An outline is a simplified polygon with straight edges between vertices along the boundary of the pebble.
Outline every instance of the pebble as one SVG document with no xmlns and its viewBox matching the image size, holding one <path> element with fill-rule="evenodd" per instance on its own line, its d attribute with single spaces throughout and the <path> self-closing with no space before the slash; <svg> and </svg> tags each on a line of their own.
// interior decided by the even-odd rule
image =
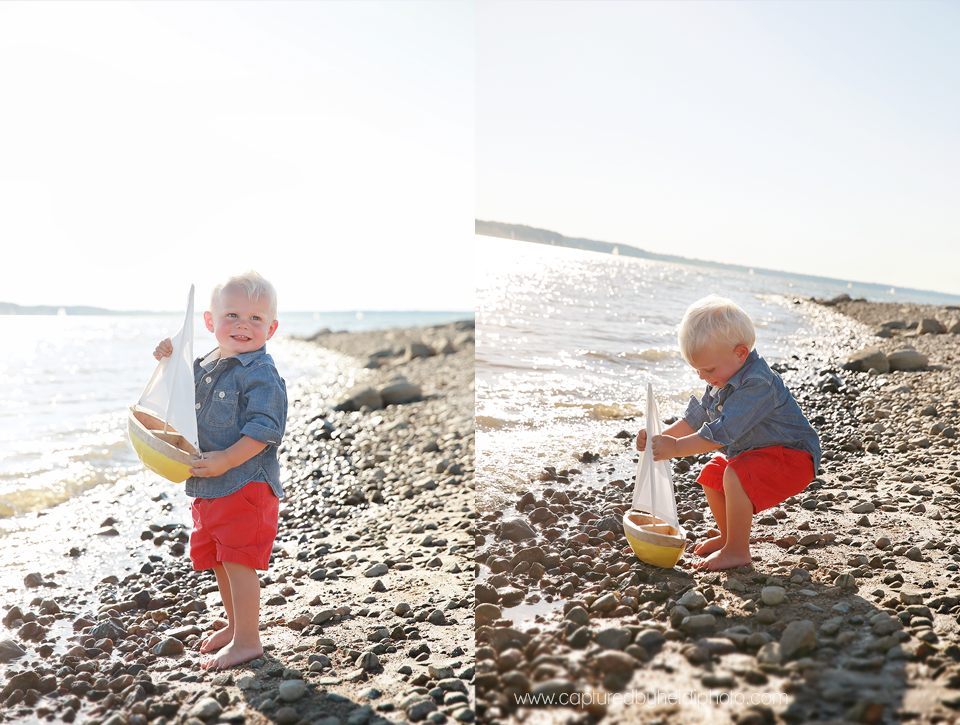
<svg viewBox="0 0 960 725">
<path fill-rule="evenodd" d="M 425 718 L 431 713 L 438 710 L 437 704 L 431 699 L 421 699 L 405 708 L 405 714 L 411 721 L 416 722 Z"/>
<path fill-rule="evenodd" d="M 293 702 L 302 698 L 306 692 L 307 686 L 303 680 L 297 679 L 282 681 L 279 687 L 279 698 L 286 702 Z"/>
<path fill-rule="evenodd" d="M 771 607 L 780 605 L 783 601 L 786 595 L 786 589 L 779 586 L 766 586 L 761 591 L 761 598 L 764 604 Z"/>
<path fill-rule="evenodd" d="M 223 709 L 220 703 L 215 699 L 211 697 L 204 697 L 197 702 L 188 712 L 188 717 L 192 717 L 205 721 L 217 718 L 222 713 Z"/>
<path fill-rule="evenodd" d="M 184 653 L 184 644 L 179 639 L 172 637 L 167 637 L 152 648 L 152 652 L 157 655 L 164 656 L 175 656 Z"/>
<path fill-rule="evenodd" d="M 700 614 L 698 615 L 692 615 L 684 617 L 681 623 L 680 628 L 687 633 L 696 636 L 710 633 L 716 628 L 716 617 L 711 614 Z"/>
</svg>

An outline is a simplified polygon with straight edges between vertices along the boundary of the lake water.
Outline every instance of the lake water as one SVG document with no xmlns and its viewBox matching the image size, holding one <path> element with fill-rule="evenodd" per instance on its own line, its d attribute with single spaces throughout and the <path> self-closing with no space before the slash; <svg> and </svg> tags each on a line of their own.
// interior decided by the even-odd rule
<svg viewBox="0 0 960 725">
<path fill-rule="evenodd" d="M 901 296 L 844 282 L 806 283 L 772 275 L 740 273 L 692 265 L 667 263 L 488 237 L 476 236 L 477 283 L 477 321 L 476 387 L 478 509 L 497 509 L 512 493 L 527 488 L 545 465 L 575 466 L 574 454 L 589 450 L 603 454 L 624 449 L 612 436 L 624 429 L 634 434 L 640 427 L 647 381 L 652 382 L 662 418 L 682 414 L 690 395 L 701 395 L 704 385 L 680 355 L 675 330 L 689 304 L 711 293 L 727 295 L 750 315 L 757 328 L 757 351 L 770 362 L 790 355 L 798 338 L 816 337 L 818 321 L 805 317 L 793 300 L 798 296 L 832 297 L 843 293 L 894 302 Z M 923 302 L 939 302 L 932 292 Z M 944 297 L 942 303 L 955 303 L 955 298 Z"/>
</svg>

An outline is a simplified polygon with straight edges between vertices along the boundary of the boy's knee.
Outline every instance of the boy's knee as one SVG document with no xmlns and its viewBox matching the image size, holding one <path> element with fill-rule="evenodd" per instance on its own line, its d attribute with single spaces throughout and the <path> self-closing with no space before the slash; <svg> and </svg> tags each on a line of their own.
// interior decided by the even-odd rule
<svg viewBox="0 0 960 725">
<path fill-rule="evenodd" d="M 736 473 L 732 467 L 728 466 L 724 471 L 723 478 L 723 483 L 725 492 L 729 486 L 742 487 L 741 483 Z"/>
</svg>

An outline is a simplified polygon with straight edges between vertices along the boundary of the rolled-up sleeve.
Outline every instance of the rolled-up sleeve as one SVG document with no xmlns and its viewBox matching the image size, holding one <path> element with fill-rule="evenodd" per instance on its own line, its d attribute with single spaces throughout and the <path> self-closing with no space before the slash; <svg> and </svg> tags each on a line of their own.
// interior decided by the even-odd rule
<svg viewBox="0 0 960 725">
<path fill-rule="evenodd" d="M 776 395 L 769 384 L 761 380 L 747 381 L 728 398 L 716 420 L 709 422 L 703 422 L 699 429 L 695 429 L 700 437 L 718 445 L 725 446 L 731 445 L 739 440 L 761 421 L 768 417 L 776 407 L 777 403 Z"/>
<path fill-rule="evenodd" d="M 279 445 L 285 430 L 287 403 L 285 383 L 273 365 L 259 365 L 246 372 L 243 383 L 243 388 L 246 399 L 246 409 L 241 434 L 269 445 Z"/>
<path fill-rule="evenodd" d="M 685 422 L 690 426 L 692 430 L 696 431 L 704 425 L 708 420 L 707 410 L 695 396 L 691 396 L 686 410 L 682 417 Z"/>
</svg>

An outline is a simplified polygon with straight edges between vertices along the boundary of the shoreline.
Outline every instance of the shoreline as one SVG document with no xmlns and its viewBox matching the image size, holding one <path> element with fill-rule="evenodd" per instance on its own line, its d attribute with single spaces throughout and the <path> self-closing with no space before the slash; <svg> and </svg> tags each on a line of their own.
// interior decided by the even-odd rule
<svg viewBox="0 0 960 725">
<path fill-rule="evenodd" d="M 361 725 L 421 719 L 438 710 L 453 719 L 472 720 L 473 634 L 472 598 L 473 506 L 473 338 L 472 321 L 425 328 L 352 333 L 380 352 L 395 339 L 447 332 L 451 343 L 444 353 L 413 357 L 381 355 L 377 369 L 363 369 L 364 357 L 332 383 L 329 371 L 290 390 L 287 430 L 280 452 L 284 490 L 279 533 L 269 571 L 261 572 L 261 632 L 266 651 L 261 659 L 220 672 L 202 671 L 197 639 L 223 613 L 212 572 L 193 573 L 186 551 L 190 517 L 166 527 L 153 511 L 132 526 L 143 528 L 142 541 L 131 554 L 117 537 L 96 537 L 97 553 L 78 551 L 78 564 L 93 555 L 115 559 L 115 573 L 80 587 L 66 587 L 51 570 L 71 561 L 52 553 L 49 566 L 3 598 L 20 609 L 5 609 L 0 634 L 0 667 L 7 677 L 0 698 L 0 720 L 23 722 L 65 721 L 128 725 L 181 723 L 189 716 L 236 723 L 297 722 Z M 351 382 L 381 390 L 397 383 L 398 374 L 407 379 L 403 400 L 377 409 L 335 409 Z M 353 359 L 340 340 L 328 348 Z M 132 560 L 140 570 L 127 574 Z"/>
<path fill-rule="evenodd" d="M 662 570 L 636 561 L 624 539 L 619 517 L 629 503 L 636 467 L 633 434 L 612 423 L 610 438 L 620 438 L 624 452 L 595 461 L 545 467 L 538 482 L 518 494 L 504 510 L 483 515 L 478 527 L 477 644 L 477 715 L 483 723 L 522 722 L 533 710 L 513 704 L 525 695 L 553 698 L 592 695 L 589 707 L 550 708 L 549 722 L 571 722 L 586 716 L 612 723 L 640 723 L 644 709 L 664 722 L 802 723 L 815 720 L 890 723 L 906 720 L 954 722 L 959 704 L 951 677 L 960 660 L 960 554 L 953 519 L 960 506 L 956 428 L 960 403 L 960 335 L 911 335 L 907 323 L 888 338 L 873 338 L 871 325 L 890 320 L 890 303 L 838 302 L 828 305 L 798 299 L 811 319 L 833 331 L 800 343 L 780 372 L 819 433 L 825 457 L 817 478 L 803 493 L 754 518 L 751 566 L 724 572 L 694 570 L 690 545 L 676 569 Z M 695 538 L 703 537 L 713 520 L 695 476 L 708 456 L 673 461 L 680 519 Z M 844 369 L 847 355 L 862 347 L 878 347 L 888 355 L 907 342 L 928 357 L 928 365 L 917 371 L 865 372 Z M 623 695 L 647 691 L 728 693 L 720 700 L 636 708 Z M 945 310 L 929 306 L 908 306 L 902 314 L 930 320 Z M 753 707 L 751 696 L 770 696 Z"/>
</svg>

